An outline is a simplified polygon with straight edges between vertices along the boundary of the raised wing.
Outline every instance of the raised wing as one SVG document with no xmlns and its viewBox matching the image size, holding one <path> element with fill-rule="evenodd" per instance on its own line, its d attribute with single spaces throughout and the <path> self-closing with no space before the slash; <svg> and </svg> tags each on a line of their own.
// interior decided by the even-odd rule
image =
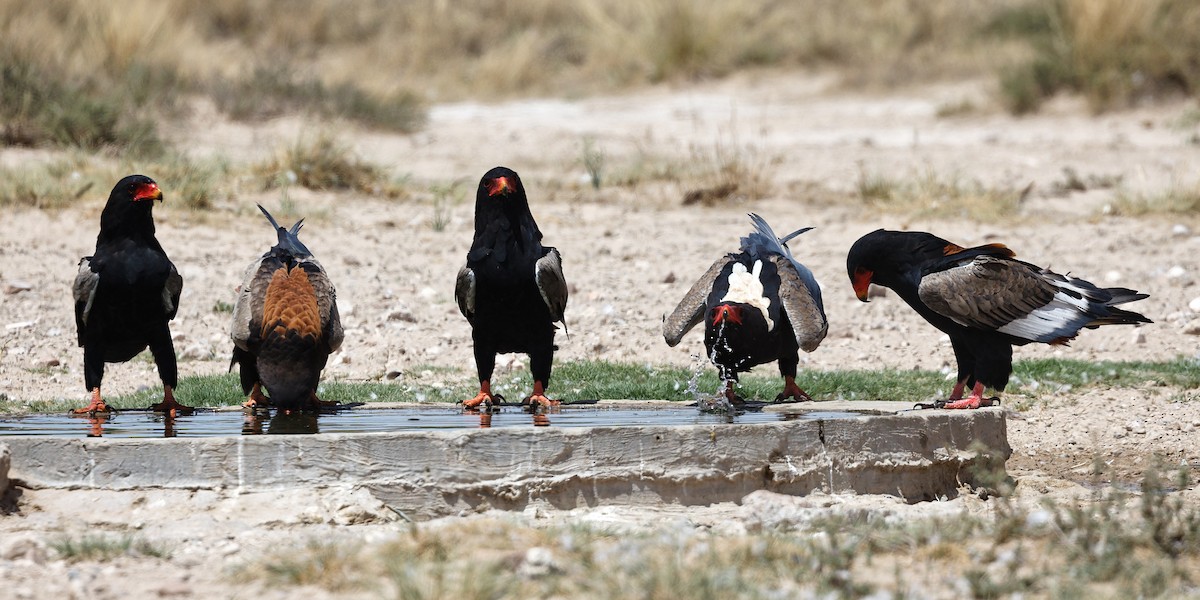
<svg viewBox="0 0 1200 600">
<path fill-rule="evenodd" d="M 721 272 L 732 260 L 731 255 L 724 255 L 712 264 L 709 268 L 691 287 L 671 314 L 664 318 L 663 329 L 663 335 L 668 346 L 674 347 L 680 342 L 683 336 L 702 320 L 706 307 L 707 298 L 711 291 L 715 281 Z"/>
<path fill-rule="evenodd" d="M 562 269 L 560 253 L 554 247 L 545 247 L 545 254 L 535 262 L 535 282 L 542 298 L 548 307 L 552 320 L 565 323 L 564 314 L 568 298 L 568 289 Z"/>
<path fill-rule="evenodd" d="M 476 289 L 476 278 L 473 270 L 464 265 L 459 271 L 456 278 L 455 293 L 455 298 L 460 311 L 469 322 L 473 322 L 473 318 L 475 311 Z"/>
<path fill-rule="evenodd" d="M 99 282 L 99 273 L 92 270 L 91 257 L 83 257 L 79 263 L 79 269 L 72 288 L 75 310 L 78 344 L 83 347 L 85 327 L 93 305 Z"/>
<path fill-rule="evenodd" d="M 808 269 L 800 265 L 804 272 L 798 271 L 796 262 L 788 257 L 777 254 L 770 257 L 780 277 L 779 295 L 782 307 L 791 323 L 798 345 L 806 352 L 813 352 L 827 335 L 828 326 L 820 290 Z"/>
</svg>

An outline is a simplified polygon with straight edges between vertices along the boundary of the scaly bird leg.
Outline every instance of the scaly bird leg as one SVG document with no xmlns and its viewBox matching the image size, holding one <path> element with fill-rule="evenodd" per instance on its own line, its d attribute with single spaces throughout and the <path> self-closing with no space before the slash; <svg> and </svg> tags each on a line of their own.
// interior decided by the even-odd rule
<svg viewBox="0 0 1200 600">
<path fill-rule="evenodd" d="M 269 404 L 269 400 L 261 391 L 261 382 L 255 382 L 247 400 L 242 404 L 243 408 L 247 408 L 253 410 L 259 408 L 267 408 Z"/>
<path fill-rule="evenodd" d="M 544 407 L 558 406 L 561 402 L 557 400 L 553 400 L 546 397 L 543 383 L 539 380 L 535 380 L 532 394 L 528 397 L 524 399 L 523 404 L 532 405 L 536 403 Z"/>
<path fill-rule="evenodd" d="M 962 399 L 967 379 L 963 379 L 956 382 L 947 401 L 950 402 L 954 402 Z"/>
<path fill-rule="evenodd" d="M 150 410 L 157 412 L 165 413 L 174 418 L 178 414 L 190 414 L 194 412 L 194 408 L 183 405 L 177 402 L 173 395 L 173 390 L 171 386 L 164 386 L 164 398 L 163 402 L 151 405 Z"/>
<path fill-rule="evenodd" d="M 111 411 L 102 398 L 99 385 L 92 390 L 91 401 L 89 405 L 83 408 L 75 409 L 71 411 L 74 414 L 106 413 Z"/>
<path fill-rule="evenodd" d="M 983 401 L 984 384 L 977 381 L 969 398 L 949 402 L 945 404 L 944 408 L 949 409 L 978 409 Z"/>
<path fill-rule="evenodd" d="M 485 403 L 489 408 L 495 400 L 490 389 L 490 380 L 483 380 L 480 384 L 480 392 L 473 398 L 463 401 L 464 408 L 473 409 Z"/>
<path fill-rule="evenodd" d="M 783 401 L 789 398 L 793 398 L 797 401 L 813 401 L 813 399 L 803 390 L 795 384 L 794 377 L 788 376 L 784 376 L 785 384 L 782 392 L 776 396 L 775 401 L 778 402 Z"/>
</svg>

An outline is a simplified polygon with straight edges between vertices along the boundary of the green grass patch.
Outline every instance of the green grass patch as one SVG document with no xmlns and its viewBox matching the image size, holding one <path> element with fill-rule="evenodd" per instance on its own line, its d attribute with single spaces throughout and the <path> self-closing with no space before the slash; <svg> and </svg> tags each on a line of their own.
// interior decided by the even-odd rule
<svg viewBox="0 0 1200 600">
<path fill-rule="evenodd" d="M 688 402 L 716 393 L 722 387 L 713 368 L 706 363 L 698 372 L 684 367 L 603 361 L 569 361 L 556 364 L 549 395 L 567 401 L 606 399 L 654 400 Z M 1200 389 L 1200 362 L 1193 358 L 1182 357 L 1169 361 L 1108 361 L 1094 362 L 1066 359 L 1034 359 L 1017 361 L 1007 393 L 1034 396 L 1101 387 L 1128 388 L 1147 386 L 1167 386 L 1188 389 Z M 801 368 L 796 383 L 817 400 L 885 400 L 921 402 L 946 395 L 953 382 L 940 372 L 919 370 L 813 370 Z M 322 400 L 342 402 L 453 402 L 473 396 L 477 390 L 473 372 L 464 369 L 415 366 L 411 371 L 391 382 L 359 382 L 324 380 L 317 391 Z M 236 406 L 244 400 L 236 373 L 182 377 L 175 397 L 188 406 L 207 407 Z M 748 399 L 770 401 L 782 390 L 782 383 L 773 366 L 767 365 L 741 377 L 737 393 Z M 26 402 L 10 397 L 0 397 L 0 414 L 20 412 L 58 412 L 81 405 L 81 399 Z M 531 384 L 526 370 L 495 374 L 492 389 L 514 402 L 529 394 Z M 144 408 L 161 400 L 161 388 L 155 385 L 131 394 L 105 398 L 116 409 Z"/>
</svg>

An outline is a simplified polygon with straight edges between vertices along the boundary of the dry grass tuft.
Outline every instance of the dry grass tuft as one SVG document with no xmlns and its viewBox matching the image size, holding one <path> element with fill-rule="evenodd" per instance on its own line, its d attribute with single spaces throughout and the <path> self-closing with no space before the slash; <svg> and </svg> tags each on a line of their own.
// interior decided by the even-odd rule
<svg viewBox="0 0 1200 600">
<path fill-rule="evenodd" d="M 1093 109 L 1098 111 L 1126 106 L 1137 101 L 1167 93 L 1196 94 L 1200 89 L 1200 36 L 1195 35 L 1200 26 L 1200 5 L 1188 0 L 1054 0 L 1050 2 L 1030 2 L 1010 12 L 1008 32 L 1029 40 L 1033 48 L 1033 58 L 1001 72 L 1001 93 L 1012 111 L 1019 114 L 1036 110 L 1044 99 L 1060 91 L 1078 92 L 1086 96 Z"/>
<path fill-rule="evenodd" d="M 1118 190 L 1114 202 L 1110 205 L 1113 213 L 1124 216 L 1166 215 L 1173 216 L 1200 216 L 1200 181 L 1189 184 L 1175 183 L 1165 190 L 1151 194 L 1130 192 L 1124 189 Z"/>
<path fill-rule="evenodd" d="M 293 144 L 281 150 L 274 159 L 255 166 L 253 170 L 266 190 L 295 184 L 313 190 L 347 190 L 390 198 L 399 198 L 407 193 L 403 187 L 390 181 L 385 170 L 381 167 L 362 160 L 348 147 L 331 134 L 322 133 L 311 139 L 300 138 Z"/>
<path fill-rule="evenodd" d="M 920 218 L 931 217 L 966 218 L 978 221 L 998 221 L 1011 220 L 1018 215 L 1025 197 L 1031 189 L 996 188 L 986 186 L 978 181 L 964 181 L 957 176 L 942 176 L 930 168 L 910 179 L 896 179 L 870 171 L 860 164 L 857 191 L 859 199 L 870 207 Z"/>
</svg>

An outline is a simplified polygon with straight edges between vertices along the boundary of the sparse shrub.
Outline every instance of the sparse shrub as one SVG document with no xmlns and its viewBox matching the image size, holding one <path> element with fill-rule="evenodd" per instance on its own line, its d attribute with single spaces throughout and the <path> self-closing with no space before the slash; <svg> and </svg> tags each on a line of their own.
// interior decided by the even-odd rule
<svg viewBox="0 0 1200 600">
<path fill-rule="evenodd" d="M 351 190 L 363 193 L 396 197 L 403 193 L 403 189 L 390 184 L 382 168 L 359 159 L 350 148 L 342 144 L 332 135 L 323 132 L 311 140 L 300 139 L 286 148 L 274 159 L 255 168 L 263 183 L 264 189 L 272 189 L 291 182 L 313 190 Z"/>
<path fill-rule="evenodd" d="M 1122 189 L 1118 190 L 1113 203 L 1109 206 L 1115 215 L 1129 216 L 1160 215 L 1200 215 L 1200 181 L 1189 184 L 1174 183 L 1165 189 L 1151 193 L 1140 193 Z"/>
<path fill-rule="evenodd" d="M 88 534 L 79 538 L 63 537 L 56 540 L 51 545 L 61 558 L 70 562 L 89 561 L 107 561 L 124 556 L 165 558 L 170 554 L 166 549 L 139 537 L 127 536 L 116 537 L 99 534 Z"/>
<path fill-rule="evenodd" d="M 403 92 L 382 96 L 372 94 L 351 83 L 342 83 L 330 86 L 316 79 L 301 77 L 287 61 L 279 61 L 270 64 L 258 65 L 242 78 L 219 78 L 211 85 L 213 97 L 220 109 L 236 119 L 243 120 L 270 118 L 290 112 L 308 112 L 326 117 L 338 117 L 393 131 L 410 132 L 417 130 L 423 124 L 425 116 L 420 98 L 411 92 Z"/>
<path fill-rule="evenodd" d="M 45 164 L 33 165 L 16 168 L 0 168 L 0 206 L 11 206 L 43 209 L 52 208 L 62 208 L 70 205 L 82 198 L 96 186 L 96 178 L 92 175 L 84 172 L 82 163 L 77 160 L 67 159 Z"/>
<path fill-rule="evenodd" d="M 181 205 L 193 210 L 206 210 L 213 207 L 213 203 L 221 194 L 229 192 L 225 188 L 229 171 L 229 165 L 223 159 L 211 159 L 195 160 L 182 153 L 172 153 L 164 160 L 145 167 L 146 172 L 152 172 L 154 177 L 164 189 L 164 193 L 169 194 L 172 202 L 178 201 Z"/>
<path fill-rule="evenodd" d="M 1145 97 L 1167 92 L 1194 94 L 1200 89 L 1200 39 L 1194 34 L 1200 25 L 1200 5 L 1186 0 L 1055 0 L 1047 5 L 1034 4 L 1007 12 L 1008 20 L 996 22 L 995 32 L 1026 36 L 1034 55 L 1018 65 L 1006 67 L 1000 73 L 1001 91 L 1011 111 L 1018 114 L 1036 110 L 1044 99 L 1060 91 L 1075 91 L 1086 96 L 1093 109 L 1099 111 L 1127 105 Z"/>
<path fill-rule="evenodd" d="M 582 141 L 582 162 L 585 169 L 589 176 L 589 179 L 593 189 L 599 190 L 602 184 L 603 172 L 606 158 L 604 152 L 596 146 L 595 138 L 589 136 L 585 136 Z"/>
<path fill-rule="evenodd" d="M 945 177 L 930 169 L 910 179 L 895 179 L 869 170 L 860 163 L 857 187 L 858 197 L 869 206 L 917 216 L 936 216 L 963 217 L 979 220 L 1011 219 L 1017 214 L 1031 187 L 1020 190 L 1004 187 L 989 187 L 978 181 L 965 181 L 956 176 Z"/>
<path fill-rule="evenodd" d="M 136 113 L 137 104 L 130 104 L 124 96 L 102 85 L 86 82 L 69 82 L 52 69 L 43 68 L 19 55 L 0 56 L 0 119 L 0 142 L 17 145 L 51 145 L 96 150 L 113 147 L 123 153 L 152 157 L 162 151 L 163 145 L 153 121 Z"/>
</svg>

